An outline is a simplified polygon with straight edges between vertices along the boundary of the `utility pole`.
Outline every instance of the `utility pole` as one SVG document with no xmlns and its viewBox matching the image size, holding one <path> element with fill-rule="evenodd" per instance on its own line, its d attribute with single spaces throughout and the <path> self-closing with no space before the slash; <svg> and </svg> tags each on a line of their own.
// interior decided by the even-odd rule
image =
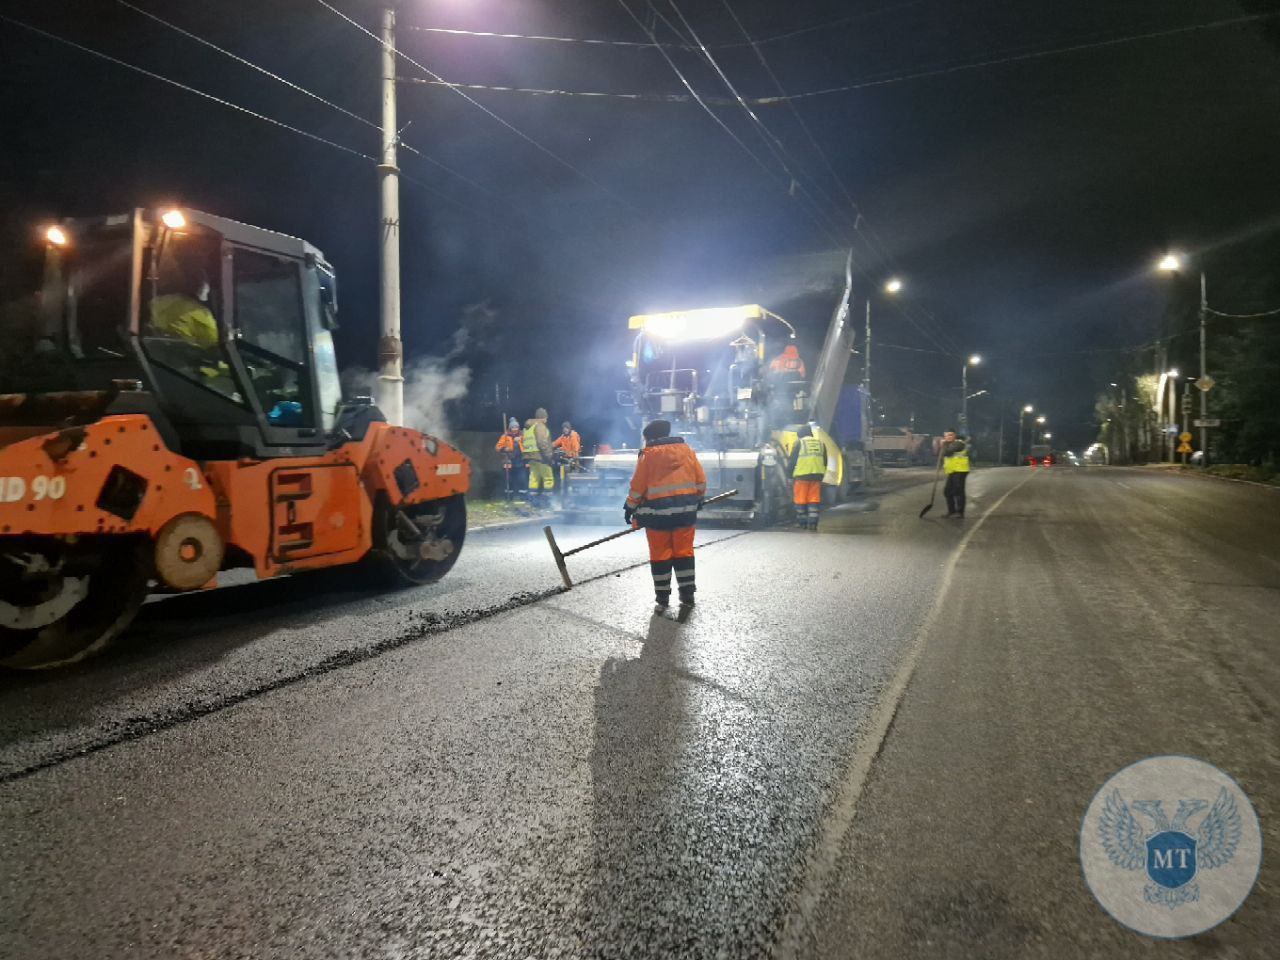
<svg viewBox="0 0 1280 960">
<path fill-rule="evenodd" d="M 392 425 L 403 424 L 403 348 L 401 332 L 399 171 L 397 161 L 396 60 L 395 35 L 396 16 L 394 7 L 387 5 L 383 10 L 382 35 L 383 45 L 382 68 L 382 146 L 379 163 L 381 236 L 380 249 L 380 337 L 378 349 L 379 368 L 377 398 L 378 407 Z"/>
<path fill-rule="evenodd" d="M 871 386 L 871 351 L 872 347 L 871 334 L 871 302 L 869 296 L 866 302 L 865 323 L 865 346 L 863 386 L 869 397 Z"/>
<path fill-rule="evenodd" d="M 1207 417 L 1207 403 L 1206 338 L 1206 321 L 1207 307 L 1206 278 L 1203 269 L 1200 274 L 1199 333 L 1200 371 L 1198 386 L 1200 390 L 1200 448 L 1202 452 L 1201 467 L 1208 466 L 1207 428 L 1204 424 Z"/>
</svg>

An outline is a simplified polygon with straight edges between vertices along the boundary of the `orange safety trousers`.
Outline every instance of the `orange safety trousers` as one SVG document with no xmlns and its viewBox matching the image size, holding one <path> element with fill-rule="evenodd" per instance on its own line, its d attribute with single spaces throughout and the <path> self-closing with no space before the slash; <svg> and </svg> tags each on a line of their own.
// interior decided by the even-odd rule
<svg viewBox="0 0 1280 960">
<path fill-rule="evenodd" d="M 695 591 L 694 550 L 695 527 L 689 526 L 670 530 L 646 529 L 650 555 L 650 564 L 656 599 L 661 603 L 666 603 L 670 596 L 673 573 L 681 599 L 691 601 Z"/>
<path fill-rule="evenodd" d="M 820 505 L 822 480 L 809 480 L 795 479 L 793 483 L 793 501 L 795 505 Z"/>
</svg>

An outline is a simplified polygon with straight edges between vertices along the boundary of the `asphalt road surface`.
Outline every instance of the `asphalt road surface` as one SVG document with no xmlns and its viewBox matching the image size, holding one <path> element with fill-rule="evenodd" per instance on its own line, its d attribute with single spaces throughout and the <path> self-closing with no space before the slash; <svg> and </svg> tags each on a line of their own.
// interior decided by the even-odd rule
<svg viewBox="0 0 1280 960">
<path fill-rule="evenodd" d="M 824 515 L 821 533 L 700 531 L 698 606 L 684 625 L 653 614 L 642 537 L 628 537 L 569 560 L 577 586 L 565 593 L 537 526 L 475 533 L 450 577 L 435 586 L 378 597 L 328 575 L 237 586 L 149 603 L 129 636 L 107 657 L 57 677 L 0 677 L 0 956 L 17 958 L 856 957 L 1272 956 L 1280 935 L 1280 874 L 1275 866 L 1280 778 L 1280 492 L 1138 469 L 978 470 L 967 520 L 917 519 L 928 486 L 900 487 Z M 1118 925 L 1091 898 L 1076 860 L 1080 819 L 1098 787 L 1119 768 L 1155 752 L 1197 755 L 1233 774 L 1251 798 L 1264 827 L 1263 869 L 1251 898 L 1222 926 L 1185 942 L 1151 941 Z M 560 528 L 565 547 L 601 535 L 600 527 Z"/>
</svg>

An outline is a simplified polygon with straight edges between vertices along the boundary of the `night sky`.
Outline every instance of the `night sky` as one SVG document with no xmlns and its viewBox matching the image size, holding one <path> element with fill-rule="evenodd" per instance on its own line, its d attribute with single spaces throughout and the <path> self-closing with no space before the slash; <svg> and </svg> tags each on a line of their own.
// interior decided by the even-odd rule
<svg viewBox="0 0 1280 960">
<path fill-rule="evenodd" d="M 473 390 L 457 420 L 479 419 L 495 383 L 507 383 L 514 406 L 549 405 L 556 420 L 612 404 L 631 313 L 773 296 L 766 304 L 802 326 L 802 342 L 818 341 L 832 302 L 760 284 L 797 258 L 854 245 L 858 299 L 873 294 L 876 378 L 888 421 L 939 431 L 958 400 L 959 354 L 976 351 L 987 359 L 970 383 L 992 393 L 972 403 L 975 419 L 1029 401 L 1048 411 L 1067 444 L 1088 443 L 1094 395 L 1123 360 L 1160 333 L 1175 291 L 1149 268 L 1167 247 L 1204 253 L 1226 281 L 1238 250 L 1280 226 L 1280 18 L 1111 44 L 1107 40 L 1280 11 L 1273 0 L 791 0 L 729 0 L 788 94 L 852 85 L 860 88 L 791 101 L 823 155 L 785 104 L 752 108 L 782 145 L 797 189 L 737 105 L 712 105 L 757 161 L 694 103 L 472 91 L 471 95 L 563 160 L 553 159 L 445 88 L 401 84 L 403 138 L 470 182 L 402 152 L 403 186 L 404 333 L 410 355 L 449 354 L 474 370 Z M 39 275 L 35 226 L 50 217 L 118 211 L 171 200 L 304 237 L 325 251 L 341 275 L 343 319 L 339 348 L 347 362 L 372 366 L 377 322 L 377 185 L 372 163 L 0 21 L 2 242 L 11 254 L 0 266 L 0 296 L 17 298 Z M 412 26 L 639 41 L 648 39 L 617 0 L 407 0 L 400 11 L 402 49 L 447 79 L 463 83 L 658 95 L 687 93 L 658 50 L 420 32 Z M 366 154 L 377 154 L 377 131 L 182 36 L 113 0 L 5 0 L 0 12 Z M 379 120 L 379 46 L 314 0 L 129 0 L 363 117 Z M 720 0 L 655 0 L 655 9 L 683 32 L 682 14 L 744 97 L 770 97 L 778 91 Z M 669 52 L 699 94 L 723 100 L 729 92 L 693 51 Z M 376 30 L 379 5 L 365 0 L 333 0 L 334 6 Z M 900 273 L 907 295 L 891 305 L 872 286 Z M 1097 43 L 1082 50 L 969 68 L 969 64 Z M 680 43 L 668 25 L 657 22 L 659 41 Z M 627 0 L 647 23 L 649 7 Z M 422 75 L 402 60 L 402 77 Z"/>
</svg>

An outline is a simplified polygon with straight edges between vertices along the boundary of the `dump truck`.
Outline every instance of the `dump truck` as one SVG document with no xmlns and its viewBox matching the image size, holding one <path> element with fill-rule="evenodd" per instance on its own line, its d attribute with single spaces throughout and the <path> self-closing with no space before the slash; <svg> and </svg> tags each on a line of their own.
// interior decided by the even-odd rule
<svg viewBox="0 0 1280 960">
<path fill-rule="evenodd" d="M 824 482 L 827 502 L 839 502 L 862 477 L 862 457 L 850 457 L 831 433 L 855 332 L 849 318 L 852 267 L 846 262 L 844 291 L 830 321 L 822 351 L 807 377 L 781 355 L 797 336 L 793 325 L 759 303 L 630 316 L 627 327 L 634 333 L 628 367 L 631 387 L 618 400 L 630 409 L 635 445 L 582 459 L 582 469 L 566 475 L 563 496 L 565 513 L 576 519 L 616 513 L 623 502 L 636 464 L 643 426 L 654 419 L 670 420 L 673 435 L 681 436 L 694 448 L 707 476 L 709 499 L 731 489 L 738 492 L 702 513 L 706 518 L 764 523 L 785 519 L 792 509 L 786 460 L 800 425 L 808 423 L 827 448 L 828 469 Z M 866 422 L 863 408 L 857 422 Z"/>
<path fill-rule="evenodd" d="M 148 593 L 209 589 L 223 570 L 245 566 L 262 578 L 354 564 L 388 584 L 409 585 L 437 581 L 456 563 L 465 535 L 470 463 L 458 450 L 434 437 L 390 423 L 366 397 L 343 401 L 332 334 L 337 324 L 337 275 L 319 250 L 300 239 L 191 209 L 139 210 L 120 215 L 62 221 L 49 227 L 40 316 L 31 347 L 31 365 L 44 377 L 38 389 L 0 394 L 0 667 L 38 669 L 74 663 L 102 649 L 125 629 Z"/>
</svg>

